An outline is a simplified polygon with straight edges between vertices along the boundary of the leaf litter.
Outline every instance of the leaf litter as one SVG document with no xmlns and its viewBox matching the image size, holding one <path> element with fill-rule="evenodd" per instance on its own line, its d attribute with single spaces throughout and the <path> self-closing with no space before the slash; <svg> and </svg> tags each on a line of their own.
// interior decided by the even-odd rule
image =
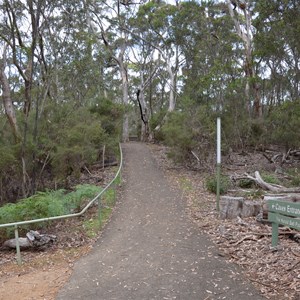
<svg viewBox="0 0 300 300">
<path fill-rule="evenodd" d="M 257 222 L 256 218 L 225 220 L 220 220 L 216 211 L 216 196 L 208 192 L 204 186 L 205 174 L 200 172 L 190 171 L 183 167 L 176 166 L 166 157 L 167 148 L 157 145 L 150 145 L 152 152 L 174 188 L 182 190 L 182 196 L 187 202 L 187 213 L 203 232 L 207 233 L 219 249 L 218 255 L 225 257 L 227 261 L 234 263 L 240 266 L 245 277 L 268 299 L 300 299 L 300 247 L 298 243 L 290 238 L 291 229 L 281 228 L 280 246 L 275 249 L 271 248 L 271 229 L 269 225 Z M 63 285 L 70 275 L 73 264 L 78 258 L 87 253 L 93 246 L 95 239 L 87 236 L 82 229 L 82 219 L 72 219 L 62 222 L 58 222 L 55 226 L 48 228 L 54 234 L 58 236 L 58 242 L 50 248 L 42 252 L 22 251 L 23 266 L 18 267 L 15 262 L 15 251 L 0 251 L 0 300 L 9 299 L 9 292 L 14 291 L 14 300 L 39 299 L 54 299 L 59 288 Z M 92 218 L 97 211 L 93 209 L 86 218 Z M 93 174 L 92 180 L 86 179 L 95 182 L 94 178 L 102 177 L 102 174 Z M 231 270 L 233 278 L 241 275 Z M 189 187 L 183 186 L 182 178 L 185 178 L 185 182 Z M 108 177 L 113 175 L 112 171 Z"/>
<path fill-rule="evenodd" d="M 32 299 L 51 300 L 55 299 L 57 292 L 65 283 L 71 274 L 73 265 L 76 260 L 85 255 L 91 250 L 95 241 L 99 235 L 90 236 L 84 228 L 84 223 L 97 217 L 98 211 L 97 206 L 92 206 L 83 217 L 73 218 L 49 223 L 40 233 L 54 234 L 57 238 L 56 242 L 42 251 L 27 250 L 21 251 L 22 265 L 18 266 L 16 263 L 16 254 L 15 250 L 8 250 L 0 249 L 0 300 L 14 299 L 15 300 L 30 300 Z M 80 182 L 73 182 L 73 185 L 88 183 L 104 186 L 115 176 L 115 168 L 108 168 L 103 171 L 98 169 L 92 170 L 90 176 L 86 174 L 82 174 Z"/>
<path fill-rule="evenodd" d="M 216 210 L 216 196 L 207 191 L 205 187 L 205 180 L 206 174 L 200 171 L 189 170 L 183 167 L 176 166 L 167 157 L 167 148 L 160 145 L 151 145 L 150 147 L 158 163 L 162 167 L 170 182 L 176 188 L 182 190 L 182 182 L 183 178 L 189 183 L 190 187 L 183 189 L 182 196 L 187 202 L 187 213 L 203 232 L 207 233 L 219 250 L 219 255 L 223 257 L 228 261 L 238 265 L 241 269 L 243 274 L 265 298 L 274 300 L 283 299 L 300 300 L 300 244 L 292 238 L 296 231 L 285 227 L 280 227 L 279 244 L 276 248 L 271 248 L 271 242 L 272 232 L 270 224 L 258 222 L 255 217 L 230 219 L 221 220 Z M 235 277 L 241 276 L 238 274 L 231 274 Z"/>
</svg>

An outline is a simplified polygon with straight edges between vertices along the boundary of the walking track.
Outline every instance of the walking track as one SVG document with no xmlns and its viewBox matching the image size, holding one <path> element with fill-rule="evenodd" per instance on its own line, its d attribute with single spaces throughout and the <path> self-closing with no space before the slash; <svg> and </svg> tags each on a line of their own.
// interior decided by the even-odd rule
<svg viewBox="0 0 300 300">
<path fill-rule="evenodd" d="M 123 186 L 118 205 L 111 221 L 90 253 L 75 264 L 74 271 L 69 281 L 58 294 L 57 300 L 81 299 L 92 300 L 118 300 L 171 299 L 194 300 L 223 299 L 234 300 L 263 299 L 249 283 L 245 283 L 242 276 L 232 276 L 239 271 L 218 255 L 218 251 L 208 239 L 206 235 L 202 234 L 185 213 L 185 205 L 180 193 L 171 189 L 146 145 L 141 143 L 128 143 L 123 146 L 125 162 L 125 170 L 123 174 Z"/>
</svg>

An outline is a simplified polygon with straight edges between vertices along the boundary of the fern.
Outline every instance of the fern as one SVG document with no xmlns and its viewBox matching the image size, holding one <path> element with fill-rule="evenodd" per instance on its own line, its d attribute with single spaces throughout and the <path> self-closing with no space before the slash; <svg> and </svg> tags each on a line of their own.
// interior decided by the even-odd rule
<svg viewBox="0 0 300 300">
<path fill-rule="evenodd" d="M 83 202 L 92 198 L 101 191 L 101 188 L 91 185 L 86 184 L 76 186 L 74 191 L 68 193 L 63 189 L 53 191 L 39 192 L 29 198 L 23 199 L 14 204 L 9 203 L 0 208 L 0 223 L 2 224 L 35 219 L 45 218 L 72 213 L 76 210 L 79 210 Z M 30 224 L 30 229 L 35 229 L 44 227 L 45 223 Z M 11 236 L 13 229 L 4 230 L 6 229 L 0 231 L 1 236 L 5 231 L 7 236 Z M 24 226 L 26 229 L 28 226 Z"/>
</svg>

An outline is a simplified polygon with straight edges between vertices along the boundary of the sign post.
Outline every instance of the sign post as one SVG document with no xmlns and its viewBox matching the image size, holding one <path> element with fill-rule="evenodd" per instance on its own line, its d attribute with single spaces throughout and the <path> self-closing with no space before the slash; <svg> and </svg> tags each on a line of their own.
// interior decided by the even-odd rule
<svg viewBox="0 0 300 300">
<path fill-rule="evenodd" d="M 300 230 L 300 204 L 298 203 L 279 201 L 274 200 L 270 200 L 268 203 L 268 220 L 272 222 L 272 246 L 275 247 L 278 245 L 278 228 L 279 224 L 290 227 L 295 229 Z"/>
<path fill-rule="evenodd" d="M 220 209 L 220 203 L 219 205 L 220 199 L 220 182 L 221 164 L 221 120 L 219 116 L 217 119 L 217 189 L 216 193 L 217 197 L 217 210 L 219 213 Z"/>
</svg>

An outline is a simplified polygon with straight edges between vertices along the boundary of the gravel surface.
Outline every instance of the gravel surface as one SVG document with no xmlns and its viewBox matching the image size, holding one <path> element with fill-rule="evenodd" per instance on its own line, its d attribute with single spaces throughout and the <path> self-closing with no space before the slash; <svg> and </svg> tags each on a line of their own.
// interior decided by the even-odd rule
<svg viewBox="0 0 300 300">
<path fill-rule="evenodd" d="M 139 143 L 128 143 L 123 146 L 125 158 L 125 170 L 123 174 L 123 184 L 116 210 L 111 221 L 107 226 L 91 252 L 76 263 L 71 278 L 58 294 L 57 299 L 81 299 L 96 300 L 163 299 L 203 300 L 210 299 L 253 299 L 263 299 L 250 284 L 245 281 L 236 266 L 225 261 L 217 249 L 212 243 L 186 215 L 186 205 L 182 198 L 182 194 L 170 186 L 146 145 Z"/>
</svg>

